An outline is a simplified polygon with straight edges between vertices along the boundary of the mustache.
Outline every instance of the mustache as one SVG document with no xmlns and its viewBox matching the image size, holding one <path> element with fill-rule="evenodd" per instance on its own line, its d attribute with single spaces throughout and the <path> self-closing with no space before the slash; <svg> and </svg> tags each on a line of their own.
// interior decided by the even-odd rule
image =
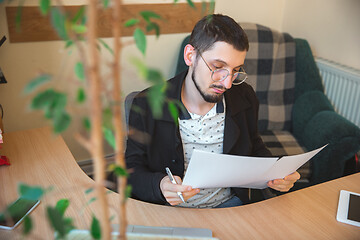
<svg viewBox="0 0 360 240">
<path fill-rule="evenodd" d="M 226 91 L 227 89 L 224 87 L 220 85 L 221 86 L 214 84 L 212 84 L 208 87 L 213 88 L 215 88 Z"/>
</svg>

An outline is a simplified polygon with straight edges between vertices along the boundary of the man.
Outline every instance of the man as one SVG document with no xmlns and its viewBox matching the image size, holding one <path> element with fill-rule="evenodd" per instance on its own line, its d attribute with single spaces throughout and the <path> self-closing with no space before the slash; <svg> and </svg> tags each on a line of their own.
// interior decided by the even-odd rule
<svg viewBox="0 0 360 240">
<path fill-rule="evenodd" d="M 258 111 L 259 104 L 252 87 L 244 82 L 247 76 L 242 67 L 249 47 L 247 37 L 244 31 L 231 17 L 215 14 L 203 18 L 197 23 L 192 32 L 189 44 L 184 47 L 184 60 L 189 69 L 169 80 L 165 96 L 170 100 L 178 100 L 185 108 L 179 108 L 179 122 L 175 123 L 166 105 L 163 109 L 163 116 L 159 119 L 155 119 L 145 97 L 148 89 L 139 94 L 133 101 L 133 108 L 142 110 L 131 112 L 129 118 L 129 127 L 136 129 L 136 134 L 130 136 L 127 142 L 126 157 L 127 168 L 131 171 L 129 182 L 133 188 L 132 197 L 149 202 L 187 207 L 205 208 L 237 206 L 248 202 L 247 189 L 238 188 L 194 189 L 190 186 L 182 186 L 181 182 L 194 149 L 220 153 L 247 156 L 267 156 L 271 155 L 261 139 L 257 129 Z M 288 191 L 299 178 L 300 174 L 296 172 L 282 179 L 276 179 L 268 182 L 269 187 L 279 191 Z M 178 184 L 172 184 L 165 171 L 166 166 L 170 168 L 174 175 Z M 185 200 L 183 204 L 176 192 L 181 192 Z"/>
</svg>

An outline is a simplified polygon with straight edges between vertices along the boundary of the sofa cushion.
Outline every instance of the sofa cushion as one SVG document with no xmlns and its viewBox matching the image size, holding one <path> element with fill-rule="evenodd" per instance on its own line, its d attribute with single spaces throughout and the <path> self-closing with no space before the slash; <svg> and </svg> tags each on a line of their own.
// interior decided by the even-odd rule
<svg viewBox="0 0 360 240">
<path fill-rule="evenodd" d="M 260 102 L 259 115 L 259 131 L 262 132 L 266 130 L 291 130 L 291 118 L 292 106 L 294 102 L 295 82 L 295 43 L 292 37 L 286 33 L 281 33 L 260 25 L 251 23 L 239 23 L 245 31 L 248 37 L 250 47 L 245 60 L 244 68 L 248 75 L 248 82 L 255 90 Z"/>
<path fill-rule="evenodd" d="M 261 134 L 262 139 L 267 147 L 274 156 L 286 156 L 300 154 L 306 152 L 306 149 L 301 146 L 290 132 L 277 130 L 275 131 L 266 131 Z M 309 182 L 311 176 L 310 165 L 310 161 L 309 161 L 297 170 L 301 176 L 299 182 Z"/>
</svg>

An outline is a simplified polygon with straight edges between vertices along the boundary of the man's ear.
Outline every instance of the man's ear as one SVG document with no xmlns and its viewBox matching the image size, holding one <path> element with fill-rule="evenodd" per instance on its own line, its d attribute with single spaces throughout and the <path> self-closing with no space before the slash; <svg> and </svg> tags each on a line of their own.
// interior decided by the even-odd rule
<svg viewBox="0 0 360 240">
<path fill-rule="evenodd" d="M 191 66 L 192 65 L 194 60 L 195 60 L 195 49 L 192 45 L 188 44 L 184 47 L 184 60 L 187 66 Z"/>
</svg>

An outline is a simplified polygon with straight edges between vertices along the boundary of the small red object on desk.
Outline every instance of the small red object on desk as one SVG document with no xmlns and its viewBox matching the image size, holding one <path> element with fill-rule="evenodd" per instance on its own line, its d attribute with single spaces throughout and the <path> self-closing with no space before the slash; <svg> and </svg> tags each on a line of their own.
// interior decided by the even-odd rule
<svg viewBox="0 0 360 240">
<path fill-rule="evenodd" d="M 10 163 L 9 159 L 5 156 L 0 156 L 0 165 L 10 165 Z"/>
<path fill-rule="evenodd" d="M 3 165 L 10 165 L 9 159 L 5 156 L 0 156 L 0 166 Z M 2 131 L 0 128 L 0 148 L 1 150 L 1 145 L 3 142 Z"/>
</svg>

